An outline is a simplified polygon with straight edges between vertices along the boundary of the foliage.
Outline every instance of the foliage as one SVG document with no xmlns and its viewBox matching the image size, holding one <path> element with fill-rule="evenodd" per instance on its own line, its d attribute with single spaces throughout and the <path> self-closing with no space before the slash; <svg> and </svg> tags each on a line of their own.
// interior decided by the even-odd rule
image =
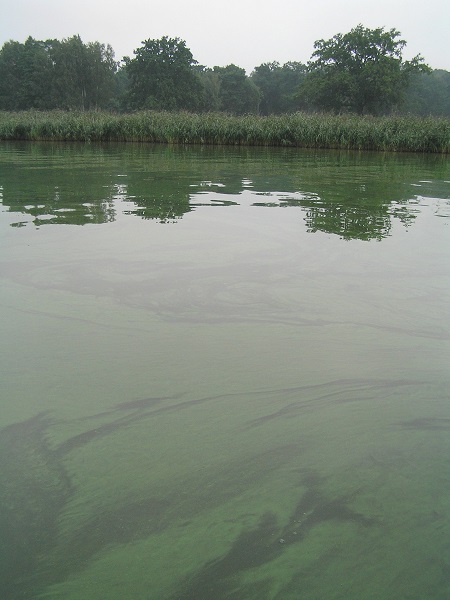
<svg viewBox="0 0 450 600">
<path fill-rule="evenodd" d="M 196 69 L 203 89 L 203 98 L 201 106 L 201 110 L 214 112 L 221 111 L 236 115 L 251 114 L 257 113 L 260 99 L 260 90 L 245 73 L 245 70 L 233 64 L 223 67 L 215 66 L 213 69 L 200 66 Z"/>
<path fill-rule="evenodd" d="M 419 54 L 410 61 L 402 61 L 402 51 L 407 42 L 399 38 L 400 34 L 395 28 L 388 31 L 381 28 L 371 30 L 359 25 L 345 35 L 339 34 L 328 40 L 319 40 L 314 43 L 315 50 L 312 55 L 313 60 L 308 63 L 308 74 L 298 96 L 306 106 L 334 112 L 355 112 L 359 114 L 384 114 L 402 103 L 411 75 L 418 72 L 425 72 L 429 70 Z"/>
<path fill-rule="evenodd" d="M 62 41 L 55 40 L 39 41 L 29 37 L 24 44 L 12 41 L 5 43 L 0 52 L 0 109 L 9 110 L 65 108 L 74 109 L 106 108 L 109 104 L 114 90 L 114 76 L 117 66 L 112 48 L 98 42 L 84 44 L 78 35 Z"/>
<path fill-rule="evenodd" d="M 221 83 L 219 74 L 212 69 L 202 66 L 198 66 L 197 73 L 202 86 L 202 101 L 201 106 L 202 110 L 215 112 L 220 110 L 221 102 L 220 93 Z"/>
<path fill-rule="evenodd" d="M 245 70 L 233 64 L 223 67 L 214 67 L 214 73 L 217 74 L 219 82 L 219 106 L 220 110 L 237 115 L 249 114 L 258 112 L 260 93 L 257 87 L 247 76 Z"/>
<path fill-rule="evenodd" d="M 52 79 L 52 65 L 49 52 L 50 42 L 40 42 L 29 37 L 24 44 L 14 41 L 6 42 L 0 51 L 0 108 L 6 110 L 19 110 L 32 107 L 43 109 L 52 107 L 51 100 L 48 96 L 48 92 Z"/>
<path fill-rule="evenodd" d="M 289 115 L 274 115 L 267 117 L 253 115 L 235 116 L 219 113 L 196 114 L 184 112 L 162 112 L 146 111 L 121 115 L 98 111 L 84 112 L 41 112 L 32 111 L 16 113 L 0 112 L 0 140 L 113 141 L 127 141 L 184 144 L 220 144 L 299 147 L 391 151 L 448 153 L 450 149 L 450 119 L 442 118 L 405 116 L 377 117 L 350 115 L 326 115 L 297 113 Z"/>
<path fill-rule="evenodd" d="M 196 63 L 191 52 L 184 41 L 177 38 L 170 38 L 166 36 L 156 40 L 148 39 L 142 42 L 142 46 L 134 51 L 135 58 L 125 58 L 125 66 L 129 81 L 129 88 L 128 105 L 135 109 L 162 109 L 171 110 L 188 109 L 192 110 L 198 108 L 201 103 L 202 93 L 202 87 L 193 67 Z"/>
<path fill-rule="evenodd" d="M 110 104 L 110 108 L 117 111 L 126 111 L 130 109 L 128 105 L 129 93 L 129 89 L 130 83 L 129 78 L 125 66 L 121 64 L 115 74 L 114 79 L 114 92 L 112 100 Z"/>
<path fill-rule="evenodd" d="M 56 106 L 60 108 L 80 109 L 88 109 L 108 106 L 114 87 L 114 76 L 117 66 L 114 60 L 114 53 L 111 47 L 97 42 L 84 44 L 79 36 L 74 36 L 60 42 L 52 43 L 51 57 L 54 63 L 54 78 L 53 87 L 55 95 L 59 100 Z"/>
<path fill-rule="evenodd" d="M 199 65 L 184 41 L 167 37 L 144 41 L 131 58 L 125 57 L 121 65 L 115 62 L 112 47 L 96 42 L 85 44 L 78 35 L 62 40 L 36 40 L 30 37 L 23 43 L 9 40 L 0 49 L 0 111 L 41 110 L 95 110 L 106 109 L 125 112 L 140 110 L 186 110 L 194 112 L 223 112 L 233 115 L 261 114 L 267 116 L 293 113 L 299 109 L 310 112 L 327 111 L 335 113 L 384 114 L 409 114 L 450 116 L 450 73 L 446 71 L 430 71 L 420 56 L 406 62 L 401 59 L 405 44 L 397 30 L 365 29 L 360 25 L 347 34 L 316 42 L 312 59 L 307 66 L 299 62 L 268 62 L 255 67 L 250 77 L 237 65 L 207 67 Z"/>
<path fill-rule="evenodd" d="M 306 72 L 306 66 L 299 62 L 290 62 L 286 63 L 282 66 L 277 62 L 264 63 L 254 69 L 251 78 L 254 84 L 258 87 L 261 92 L 260 113 L 264 115 L 294 112 L 298 106 L 296 95 L 297 88 L 303 80 Z"/>
<path fill-rule="evenodd" d="M 443 116 L 450 117 L 450 72 L 443 70 L 435 70 L 430 73 L 420 73 L 412 75 L 406 95 L 405 103 L 403 107 L 404 112 L 427 116 L 425 115 Z"/>
</svg>

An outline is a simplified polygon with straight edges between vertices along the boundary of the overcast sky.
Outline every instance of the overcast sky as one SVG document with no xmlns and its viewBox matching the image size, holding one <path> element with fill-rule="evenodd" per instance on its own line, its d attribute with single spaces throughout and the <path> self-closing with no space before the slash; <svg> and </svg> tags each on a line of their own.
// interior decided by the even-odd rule
<svg viewBox="0 0 450 600">
<path fill-rule="evenodd" d="M 360 23 L 369 28 L 381 27 L 398 29 L 407 43 L 403 55 L 406 60 L 420 53 L 431 67 L 450 70 L 450 0 L 340 0 L 227 0 L 220 2 L 207 0 L 0 0 L 0 45 L 11 39 L 22 42 L 30 35 L 36 39 L 65 38 L 79 33 L 84 42 L 95 41 L 111 44 L 119 61 L 124 55 L 133 56 L 133 50 L 141 45 L 142 40 L 166 36 L 183 38 L 199 63 L 211 67 L 234 63 L 246 69 L 249 74 L 254 67 L 266 62 L 308 61 L 312 54 L 314 41 L 318 39 L 328 39 L 337 33 L 345 33 Z"/>
</svg>

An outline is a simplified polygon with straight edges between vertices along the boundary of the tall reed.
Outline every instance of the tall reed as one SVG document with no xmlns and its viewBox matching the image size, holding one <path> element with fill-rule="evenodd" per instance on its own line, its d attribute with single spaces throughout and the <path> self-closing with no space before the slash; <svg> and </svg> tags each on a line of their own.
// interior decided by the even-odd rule
<svg viewBox="0 0 450 600">
<path fill-rule="evenodd" d="M 373 117 L 367 116 L 294 113 L 296 114 L 263 117 L 254 115 L 234 116 L 221 113 L 194 114 L 183 112 L 178 113 L 145 111 L 129 114 L 116 114 L 105 112 L 73 112 L 55 111 L 47 112 L 28 111 L 14 113 L 0 112 L 0 140 L 105 141 L 122 141 L 185 144 L 292 146 L 297 147 L 447 153 L 450 147 L 450 118 L 407 116 Z"/>
</svg>

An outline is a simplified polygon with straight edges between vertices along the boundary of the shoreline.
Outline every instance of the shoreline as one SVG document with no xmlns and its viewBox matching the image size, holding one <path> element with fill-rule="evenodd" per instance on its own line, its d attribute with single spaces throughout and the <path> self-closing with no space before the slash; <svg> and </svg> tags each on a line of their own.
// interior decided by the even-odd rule
<svg viewBox="0 0 450 600">
<path fill-rule="evenodd" d="M 293 147 L 301 148 L 432 153 L 448 154 L 450 150 L 450 119 L 445 117 L 395 116 L 370 116 L 297 113 L 280 115 L 260 116 L 254 115 L 234 116 L 223 113 L 199 113 L 143 111 L 132 113 L 114 113 L 102 111 L 58 111 L 34 111 L 10 112 L 0 111 L 0 141 L 61 141 L 84 142 L 138 142 L 176 144 Z"/>
</svg>

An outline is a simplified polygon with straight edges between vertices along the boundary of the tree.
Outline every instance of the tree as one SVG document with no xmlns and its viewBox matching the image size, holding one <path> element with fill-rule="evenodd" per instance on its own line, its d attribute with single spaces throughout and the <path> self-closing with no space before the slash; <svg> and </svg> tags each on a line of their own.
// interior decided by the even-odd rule
<svg viewBox="0 0 450 600">
<path fill-rule="evenodd" d="M 297 107 L 296 92 L 299 85 L 303 80 L 306 72 L 306 66 L 299 62 L 290 62 L 286 63 L 282 66 L 277 62 L 264 63 L 254 69 L 251 79 L 261 91 L 260 111 L 263 115 L 287 113 L 295 111 Z"/>
<path fill-rule="evenodd" d="M 51 55 L 54 65 L 53 92 L 56 99 L 56 103 L 59 108 L 74 109 L 94 109 L 108 107 L 114 91 L 114 76 L 117 69 L 117 64 L 114 60 L 114 52 L 111 46 L 102 44 L 98 42 L 84 44 L 79 35 L 60 41 L 54 41 L 51 48 Z"/>
<path fill-rule="evenodd" d="M 215 112 L 220 110 L 221 101 L 220 100 L 220 75 L 212 69 L 199 65 L 196 69 L 202 85 L 203 93 L 203 98 L 201 108 L 204 111 L 210 111 Z"/>
<path fill-rule="evenodd" d="M 239 115 L 250 113 L 257 113 L 259 108 L 260 94 L 259 90 L 246 74 L 245 70 L 233 64 L 223 67 L 215 66 L 213 70 L 218 75 L 220 86 L 219 90 L 220 110 Z"/>
<path fill-rule="evenodd" d="M 111 46 L 95 42 L 85 45 L 85 53 L 87 72 L 86 82 L 87 92 L 87 97 L 90 108 L 101 108 L 109 106 L 115 91 L 115 75 L 117 71 L 118 65 L 114 57 L 114 52 Z"/>
<path fill-rule="evenodd" d="M 384 28 L 370 29 L 365 28 L 360 24 L 345 35 L 339 34 L 328 40 L 315 41 L 312 59 L 308 64 L 308 73 L 300 90 L 299 97 L 304 106 L 337 112 L 349 112 L 377 114 L 385 113 L 400 105 L 404 100 L 410 77 L 413 73 L 430 71 L 419 54 L 410 61 L 402 61 L 402 51 L 407 42 L 399 38 L 400 34 L 396 29 L 384 30 Z"/>
<path fill-rule="evenodd" d="M 84 44 L 79 36 L 74 36 L 61 42 L 57 40 L 40 41 L 29 37 L 24 44 L 14 41 L 6 42 L 0 51 L 0 109 L 9 110 L 72 108 L 83 109 L 105 107 L 109 105 L 114 89 L 114 74 L 117 67 L 112 48 L 96 42 Z"/>
<path fill-rule="evenodd" d="M 198 76 L 193 67 L 197 62 L 183 40 L 165 36 L 157 40 L 148 39 L 142 42 L 142 46 L 134 51 L 135 58 L 125 58 L 125 67 L 129 80 L 129 95 L 128 104 L 131 108 L 138 109 L 145 108 L 175 110 L 184 109 L 189 110 L 196 109 L 201 104 L 203 90 Z"/>
<path fill-rule="evenodd" d="M 429 115 L 450 117 L 450 72 L 444 70 L 436 69 L 429 74 L 422 73 L 414 74 L 411 78 L 409 87 L 407 91 L 406 98 L 403 108 L 403 112 L 417 114 L 427 116 Z"/>
<path fill-rule="evenodd" d="M 22 88 L 23 73 L 22 68 L 23 45 L 17 42 L 11 40 L 4 44 L 0 52 L 0 109 L 5 110 L 17 110 L 21 108 Z"/>
<path fill-rule="evenodd" d="M 124 65 L 120 65 L 117 70 L 114 77 L 114 91 L 112 100 L 110 104 L 110 108 L 119 111 L 127 111 L 130 107 L 128 106 L 129 96 L 129 78 L 126 69 Z"/>
<path fill-rule="evenodd" d="M 30 36 L 24 44 L 14 41 L 6 42 L 0 51 L 0 109 L 9 110 L 21 110 L 29 108 L 45 109 L 53 107 L 50 91 L 53 70 L 53 66 L 49 52 L 51 41 L 44 42 L 35 40 Z"/>
</svg>

